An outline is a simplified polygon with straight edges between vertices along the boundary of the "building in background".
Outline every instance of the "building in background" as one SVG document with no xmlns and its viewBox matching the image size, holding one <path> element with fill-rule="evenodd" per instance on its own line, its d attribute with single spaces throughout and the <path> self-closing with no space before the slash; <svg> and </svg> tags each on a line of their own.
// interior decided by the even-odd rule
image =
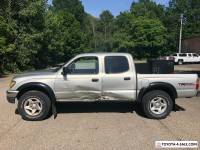
<svg viewBox="0 0 200 150">
<path fill-rule="evenodd" d="M 200 37 L 196 37 L 194 38 L 186 39 L 182 40 L 182 52 L 187 53 L 196 53 L 200 54 Z"/>
</svg>

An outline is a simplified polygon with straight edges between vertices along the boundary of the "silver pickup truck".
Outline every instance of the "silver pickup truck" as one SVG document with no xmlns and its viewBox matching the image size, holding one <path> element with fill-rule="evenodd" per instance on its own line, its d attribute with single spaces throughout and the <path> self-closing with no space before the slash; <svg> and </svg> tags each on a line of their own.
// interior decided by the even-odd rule
<svg viewBox="0 0 200 150">
<path fill-rule="evenodd" d="M 56 113 L 56 102 L 67 101 L 105 101 L 109 100 L 114 101 L 137 101 L 141 103 L 144 113 L 148 118 L 157 119 L 162 119 L 169 115 L 175 104 L 175 98 L 192 97 L 197 96 L 197 92 L 199 87 L 198 75 L 194 74 L 136 74 L 135 65 L 132 56 L 126 53 L 90 53 L 88 54 L 84 54 L 78 55 L 72 59 L 59 69 L 42 71 L 23 74 L 15 76 L 11 81 L 9 90 L 7 92 L 7 100 L 12 103 L 16 102 L 18 111 L 24 120 L 42 120 L 46 118 L 50 112 Z"/>
</svg>

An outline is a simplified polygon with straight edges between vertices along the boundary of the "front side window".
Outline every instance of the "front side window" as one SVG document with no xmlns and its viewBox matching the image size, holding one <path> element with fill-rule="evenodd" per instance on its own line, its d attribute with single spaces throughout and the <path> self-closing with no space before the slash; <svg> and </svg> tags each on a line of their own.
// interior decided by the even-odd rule
<svg viewBox="0 0 200 150">
<path fill-rule="evenodd" d="M 82 57 L 80 58 L 79 58 L 74 61 L 67 67 L 68 69 L 68 74 L 98 74 L 99 72 L 99 67 L 98 58 L 96 57 Z"/>
<path fill-rule="evenodd" d="M 105 70 L 106 74 L 114 74 L 121 73 L 125 72 L 129 70 L 129 66 L 127 58 L 124 56 L 106 56 L 104 62 L 105 60 Z"/>
</svg>

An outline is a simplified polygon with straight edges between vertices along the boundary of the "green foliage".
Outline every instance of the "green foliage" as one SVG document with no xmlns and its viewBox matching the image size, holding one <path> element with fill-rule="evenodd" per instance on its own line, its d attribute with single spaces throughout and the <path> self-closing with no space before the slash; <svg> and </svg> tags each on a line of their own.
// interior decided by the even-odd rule
<svg viewBox="0 0 200 150">
<path fill-rule="evenodd" d="M 100 22 L 105 26 L 109 26 L 112 22 L 114 18 L 114 17 L 111 13 L 110 11 L 106 10 L 107 11 L 103 11 L 100 15 Z"/>
<path fill-rule="evenodd" d="M 164 6 L 156 4 L 156 3 L 150 0 L 139 0 L 138 4 L 137 2 L 133 2 L 131 8 L 131 13 L 135 15 L 136 16 L 144 16 L 150 18 L 155 18 L 162 19 L 163 16 L 164 18 Z"/>
<path fill-rule="evenodd" d="M 68 60 L 75 55 L 81 53 L 83 50 L 86 51 L 88 50 L 87 45 L 87 38 L 85 34 L 81 31 L 80 27 L 80 23 L 75 19 L 73 15 L 67 12 L 61 12 L 54 14 L 51 11 L 47 13 L 45 25 L 44 36 L 45 38 L 43 42 L 44 46 L 44 49 L 39 52 L 38 57 L 38 62 L 35 67 L 39 66 L 44 67 L 48 65 L 52 65 L 58 63 Z M 41 65 L 41 59 L 43 63 Z M 43 65 L 45 66 L 40 66 Z"/>
<path fill-rule="evenodd" d="M 114 21 L 114 17 L 111 13 L 110 11 L 106 10 L 104 11 L 100 14 L 100 18 L 96 25 L 96 37 L 98 42 L 97 46 L 96 51 L 101 52 L 109 52 L 113 51 L 113 34 L 115 27 Z"/>
<path fill-rule="evenodd" d="M 7 63 L 9 60 L 10 56 L 10 54 L 11 56 L 15 49 L 15 44 L 12 43 L 12 36 L 14 36 L 14 34 L 12 30 L 12 27 L 10 26 L 9 25 L 6 21 L 1 15 L 0 17 L 0 59 L 1 57 L 0 62 L 0 73 L 2 73 L 4 69 L 4 67 Z"/>
<path fill-rule="evenodd" d="M 165 36 L 166 32 L 166 30 L 162 23 L 157 19 L 152 19 L 145 17 L 137 17 L 133 15 L 129 14 L 126 16 L 129 18 L 127 23 L 126 21 L 126 28 L 121 28 L 121 30 L 114 35 L 116 40 L 115 43 L 116 51 L 125 51 L 131 53 L 134 57 L 139 58 L 155 57 L 159 56 L 160 53 L 162 53 L 163 47 L 166 42 Z M 126 20 L 124 16 L 126 15 L 121 13 L 122 17 L 118 17 L 121 19 Z M 119 25 L 122 26 L 124 25 L 120 23 L 123 21 L 119 21 Z"/>
<path fill-rule="evenodd" d="M 83 5 L 82 4 L 79 0 L 53 0 L 53 10 L 58 11 L 63 11 L 68 12 L 74 15 L 74 16 L 81 24 L 84 20 L 85 14 Z"/>
<path fill-rule="evenodd" d="M 75 55 L 80 53 L 89 52 L 129 52 L 136 58 L 150 58 L 168 54 L 177 51 L 180 25 L 180 14 L 184 13 L 183 38 L 188 38 L 200 36 L 200 0 L 170 0 L 168 7 L 156 4 L 153 0 L 140 0 L 131 4 L 130 11 L 122 12 L 118 16 L 114 17 L 110 11 L 106 10 L 101 13 L 99 18 L 95 18 L 89 14 L 85 13 L 84 8 L 80 0 L 53 0 L 53 5 L 49 6 L 47 4 L 47 0 L 0 0 L 0 73 L 7 71 L 14 72 L 29 69 L 35 69 L 44 68 L 58 63 L 65 62 Z"/>
<path fill-rule="evenodd" d="M 183 36 L 184 38 L 188 38 L 195 37 L 200 35 L 200 1 L 198 0 L 172 0 L 168 3 L 170 4 L 168 9 L 167 12 L 169 14 L 168 16 L 172 18 L 173 16 L 174 20 L 179 20 L 180 16 L 180 14 L 183 14 L 184 16 L 184 22 L 183 31 L 184 29 Z M 168 28 L 173 28 L 177 27 L 180 21 L 176 21 L 176 22 L 169 24 L 168 25 L 166 21 L 166 26 L 168 26 Z M 173 27 L 170 27 L 170 25 L 173 25 Z M 169 20 L 168 18 L 167 22 Z"/>
</svg>

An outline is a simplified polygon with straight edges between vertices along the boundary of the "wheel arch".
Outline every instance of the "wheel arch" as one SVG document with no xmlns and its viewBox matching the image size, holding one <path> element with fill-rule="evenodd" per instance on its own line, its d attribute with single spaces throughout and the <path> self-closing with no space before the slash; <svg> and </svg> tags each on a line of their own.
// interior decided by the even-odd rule
<svg viewBox="0 0 200 150">
<path fill-rule="evenodd" d="M 138 95 L 138 99 L 136 99 L 140 102 L 141 102 L 144 95 L 148 92 L 155 90 L 160 90 L 164 91 L 169 94 L 169 95 L 172 99 L 175 105 L 175 100 L 177 97 L 177 92 L 175 88 L 172 84 L 163 82 L 152 82 L 154 83 L 149 83 L 151 84 L 147 87 L 142 88 L 139 93 Z"/>
<path fill-rule="evenodd" d="M 52 89 L 52 88 L 47 85 L 43 83 L 37 82 L 29 82 L 31 83 L 27 83 L 22 85 L 17 89 L 19 92 L 17 96 L 17 99 L 26 92 L 33 90 L 40 91 L 44 93 L 49 97 L 52 102 L 55 102 L 56 100 L 55 94 L 54 93 Z"/>
</svg>

